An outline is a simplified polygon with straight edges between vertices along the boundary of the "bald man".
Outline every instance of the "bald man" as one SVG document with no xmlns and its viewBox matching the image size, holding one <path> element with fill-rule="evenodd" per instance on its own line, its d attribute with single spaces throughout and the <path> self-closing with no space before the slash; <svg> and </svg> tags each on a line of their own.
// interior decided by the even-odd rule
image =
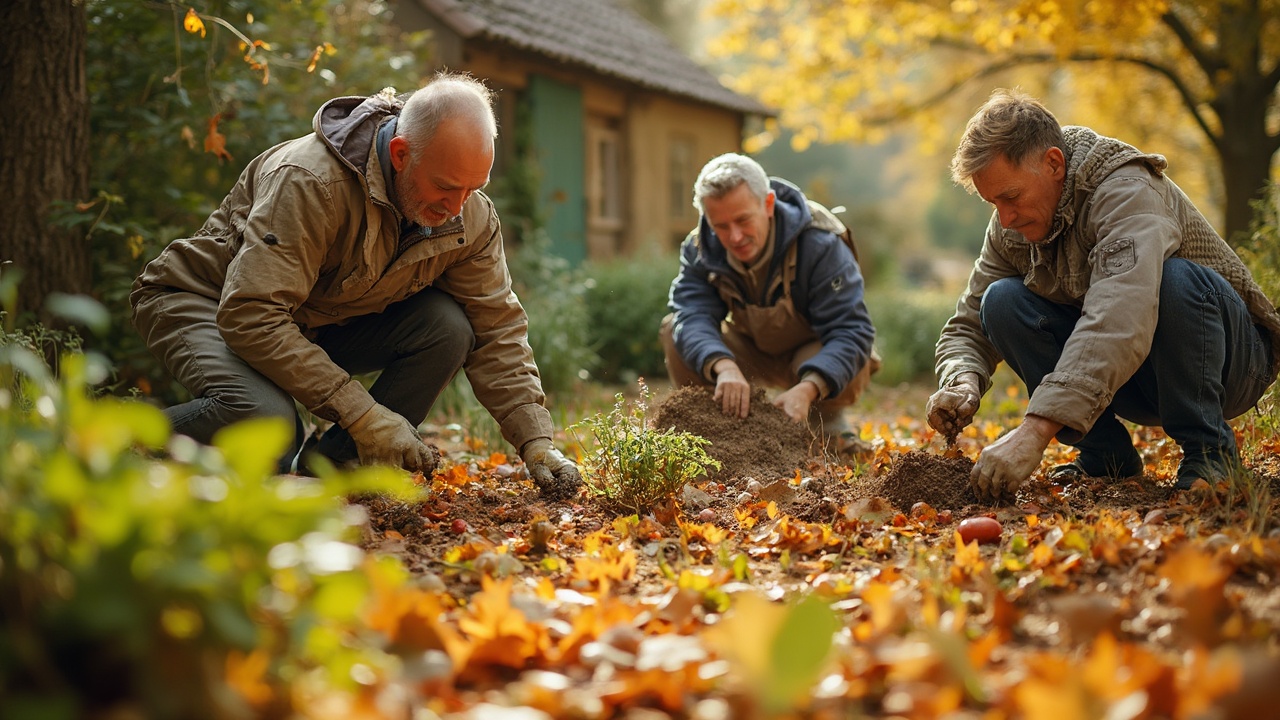
<svg viewBox="0 0 1280 720">
<path fill-rule="evenodd" d="M 249 417 L 284 417 L 294 428 L 293 443 L 279 461 L 279 471 L 288 472 L 301 448 L 300 470 L 316 452 L 337 465 L 382 464 L 430 474 L 440 455 L 417 431 L 444 387 L 463 368 L 477 396 L 521 455 L 538 486 L 566 496 L 581 482 L 576 467 L 551 445 L 552 424 L 527 336 L 527 317 L 511 287 L 497 214 L 482 190 L 489 181 L 497 131 L 489 88 L 467 75 L 443 73 L 404 100 L 386 92 L 368 98 L 346 97 L 331 100 L 318 110 L 309 135 L 277 145 L 252 160 L 222 204 L 194 237 L 174 241 L 139 275 L 131 295 L 135 325 L 151 350 L 194 398 L 165 410 L 176 431 L 206 444 L 220 428 Z M 322 435 L 305 438 L 295 402 L 332 425 Z M 379 372 L 368 390 L 351 375 Z"/>
</svg>

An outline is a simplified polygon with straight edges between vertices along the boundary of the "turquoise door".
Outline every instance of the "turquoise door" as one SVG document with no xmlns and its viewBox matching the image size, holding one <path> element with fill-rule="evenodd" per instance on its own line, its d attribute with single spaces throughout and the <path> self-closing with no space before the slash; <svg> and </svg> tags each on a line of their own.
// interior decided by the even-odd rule
<svg viewBox="0 0 1280 720">
<path fill-rule="evenodd" d="M 543 76 L 530 76 L 528 88 L 534 150 L 539 170 L 539 200 L 546 221 L 552 252 L 577 264 L 586 258 L 585 144 L 583 99 L 580 89 Z"/>
</svg>

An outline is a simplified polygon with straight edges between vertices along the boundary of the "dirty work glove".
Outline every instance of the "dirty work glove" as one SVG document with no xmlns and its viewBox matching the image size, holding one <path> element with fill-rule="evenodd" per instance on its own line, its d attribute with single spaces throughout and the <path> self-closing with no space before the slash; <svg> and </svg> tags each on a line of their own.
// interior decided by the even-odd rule
<svg viewBox="0 0 1280 720">
<path fill-rule="evenodd" d="M 564 500 L 573 496 L 583 481 L 575 464 L 569 461 L 559 450 L 555 449 L 550 440 L 546 438 L 537 438 L 525 444 L 521 452 L 521 456 L 533 481 L 543 495 L 552 500 Z"/>
<path fill-rule="evenodd" d="M 346 429 L 356 444 L 361 465 L 388 465 L 415 472 L 430 473 L 435 469 L 439 457 L 438 450 L 424 442 L 418 432 L 406 418 L 381 404 L 376 404 Z"/>
<path fill-rule="evenodd" d="M 972 373 L 962 373 L 947 386 L 940 389 L 929 398 L 926 408 L 928 425 L 952 440 L 965 427 L 971 423 L 980 403 L 980 387 L 977 374 Z"/>
<path fill-rule="evenodd" d="M 980 454 L 971 472 L 971 485 L 979 499 L 999 502 L 1013 502 L 1017 492 L 1040 465 L 1047 446 L 1061 425 L 1038 416 L 1027 416 L 1021 424 L 984 449 Z"/>
</svg>

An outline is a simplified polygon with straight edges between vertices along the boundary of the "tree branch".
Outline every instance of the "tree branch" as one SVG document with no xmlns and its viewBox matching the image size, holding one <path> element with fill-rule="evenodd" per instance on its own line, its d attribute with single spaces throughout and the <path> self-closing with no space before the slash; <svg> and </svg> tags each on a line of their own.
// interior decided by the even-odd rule
<svg viewBox="0 0 1280 720">
<path fill-rule="evenodd" d="M 1141 66 L 1166 78 L 1173 86 L 1201 130 L 1218 151 L 1222 151 L 1221 138 L 1215 133 L 1200 109 L 1200 103 L 1191 90 L 1173 68 L 1146 57 L 1129 55 L 1107 55 L 1089 52 L 1079 52 L 1065 56 L 1043 53 L 1029 53 L 1015 54 L 985 66 L 930 95 L 919 102 L 901 107 L 888 115 L 867 118 L 868 125 L 886 125 L 927 109 L 939 103 L 973 80 L 989 76 L 1021 65 L 1075 62 L 1094 62 L 1109 61 L 1126 63 Z M 982 53 L 981 48 L 952 41 L 937 43 L 955 49 Z"/>
<path fill-rule="evenodd" d="M 1170 9 L 1160 16 L 1161 21 L 1168 27 L 1178 39 L 1184 48 L 1190 53 L 1207 77 L 1212 78 L 1216 72 L 1227 67 L 1225 63 L 1208 53 L 1205 47 L 1197 41 L 1194 35 L 1184 22 Z"/>
</svg>

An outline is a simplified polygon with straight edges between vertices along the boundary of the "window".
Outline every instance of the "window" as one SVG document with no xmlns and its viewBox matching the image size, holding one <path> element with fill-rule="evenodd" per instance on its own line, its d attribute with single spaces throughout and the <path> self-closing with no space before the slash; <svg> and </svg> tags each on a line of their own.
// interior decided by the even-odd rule
<svg viewBox="0 0 1280 720">
<path fill-rule="evenodd" d="M 668 194 L 669 216 L 672 220 L 689 221 L 696 220 L 696 213 L 691 203 L 693 183 L 696 179 L 698 168 L 695 167 L 696 143 L 692 137 L 683 135 L 672 135 L 668 146 Z"/>
<path fill-rule="evenodd" d="M 593 122 L 588 126 L 588 193 L 589 223 L 603 229 L 619 229 L 623 222 L 623 188 L 621 146 L 620 134 L 616 129 Z"/>
</svg>

